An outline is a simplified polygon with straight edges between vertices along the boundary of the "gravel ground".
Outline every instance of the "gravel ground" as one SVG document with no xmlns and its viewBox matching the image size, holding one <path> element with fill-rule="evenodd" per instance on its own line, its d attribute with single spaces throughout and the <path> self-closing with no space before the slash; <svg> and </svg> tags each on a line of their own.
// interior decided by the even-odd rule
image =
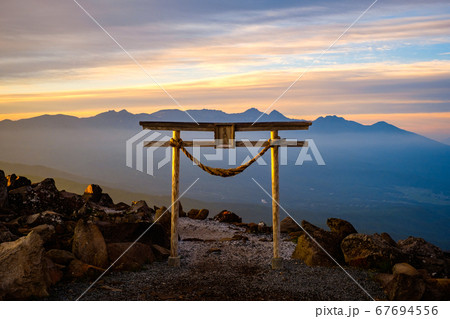
<svg viewBox="0 0 450 319">
<path fill-rule="evenodd" d="M 258 235 L 245 233 L 243 228 L 213 221 L 199 221 L 182 218 L 180 222 L 180 241 L 181 268 L 169 268 L 166 262 L 157 262 L 146 266 L 144 270 L 137 272 L 110 273 L 104 276 L 81 300 L 370 300 L 366 293 L 339 268 L 309 267 L 298 261 L 289 259 L 296 245 L 284 237 L 281 246 L 281 257 L 285 258 L 283 269 L 276 271 L 270 268 L 272 253 L 271 235 Z M 91 285 L 90 281 L 70 283 L 60 283 L 53 288 L 49 300 L 75 300 Z M 371 275 L 369 272 L 348 268 L 346 269 L 374 299 L 385 299 L 384 294 L 377 284 L 370 279 Z M 246 236 L 239 240 L 229 240 L 234 236 Z"/>
</svg>

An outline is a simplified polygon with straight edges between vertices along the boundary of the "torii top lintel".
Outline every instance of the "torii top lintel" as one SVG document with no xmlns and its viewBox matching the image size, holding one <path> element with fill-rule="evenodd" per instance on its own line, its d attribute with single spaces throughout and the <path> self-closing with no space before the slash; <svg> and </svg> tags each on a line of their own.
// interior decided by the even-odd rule
<svg viewBox="0 0 450 319">
<path fill-rule="evenodd" d="M 191 122 L 167 122 L 145 121 L 139 124 L 145 129 L 160 130 L 181 131 L 215 131 L 218 126 L 230 126 L 234 127 L 234 131 L 272 131 L 295 130 L 307 130 L 312 123 L 309 121 L 294 121 L 272 122 L 246 122 L 224 123 L 202 122 L 197 123 Z"/>
</svg>

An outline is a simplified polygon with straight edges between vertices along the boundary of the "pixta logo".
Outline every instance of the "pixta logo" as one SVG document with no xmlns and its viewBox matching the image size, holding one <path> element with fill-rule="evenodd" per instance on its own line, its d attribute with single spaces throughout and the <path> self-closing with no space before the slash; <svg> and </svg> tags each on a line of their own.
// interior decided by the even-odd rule
<svg viewBox="0 0 450 319">
<path fill-rule="evenodd" d="M 154 176 L 154 168 L 159 169 L 170 163 L 171 159 L 171 146 L 169 145 L 170 137 L 156 131 L 148 130 L 144 130 L 126 141 L 126 165 L 139 171 L 144 172 L 144 162 L 146 163 L 145 168 L 145 173 Z M 254 144 L 247 139 L 242 139 L 238 140 L 244 147 L 239 147 L 226 149 L 218 147 L 216 148 L 209 148 L 208 154 L 203 154 L 204 145 L 215 145 L 211 140 L 199 139 L 193 139 L 191 144 L 193 156 L 203 162 L 208 163 L 216 161 L 222 162 L 228 158 L 228 165 L 242 165 L 258 154 L 259 151 L 267 140 L 262 138 Z M 320 166 L 326 165 L 320 152 L 313 139 L 306 139 L 305 144 L 300 150 L 296 158 L 294 165 L 298 166 L 302 165 L 306 162 L 315 162 Z M 294 157 L 293 152 L 298 152 L 298 148 L 289 148 L 288 145 L 297 145 L 297 139 L 285 139 L 279 149 L 279 163 L 282 167 L 288 165 L 288 154 L 291 161 Z M 263 166 L 267 165 L 266 161 L 261 157 L 256 160 L 255 164 Z M 238 154 L 237 149 L 241 149 L 240 155 L 244 154 L 244 158 L 242 162 L 237 160 Z M 164 151 L 158 151 L 161 147 Z M 290 154 L 287 149 L 291 149 Z M 202 155 L 205 160 L 202 161 Z"/>
<path fill-rule="evenodd" d="M 144 172 L 144 157 L 147 161 L 146 166 L 146 173 L 153 176 L 154 172 L 154 152 L 164 144 L 170 140 L 170 137 L 155 131 L 149 130 L 144 130 L 127 140 L 126 145 L 126 165 L 131 168 L 135 168 L 139 171 Z M 171 149 L 168 147 L 165 148 L 165 153 L 162 159 L 157 162 L 157 169 L 159 169 L 170 162 L 171 158 Z M 153 142 L 157 142 L 151 147 L 145 147 L 145 142 Z M 146 148 L 146 152 L 144 154 L 144 148 Z"/>
</svg>

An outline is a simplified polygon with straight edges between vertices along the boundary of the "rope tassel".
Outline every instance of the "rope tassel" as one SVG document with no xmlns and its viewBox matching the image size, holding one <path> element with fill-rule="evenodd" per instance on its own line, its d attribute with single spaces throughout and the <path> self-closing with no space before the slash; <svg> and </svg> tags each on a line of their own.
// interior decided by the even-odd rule
<svg viewBox="0 0 450 319">
<path fill-rule="evenodd" d="M 179 139 L 173 139 L 173 137 L 170 141 L 170 145 L 177 148 L 181 149 L 184 154 L 194 163 L 198 166 L 204 171 L 212 175 L 224 177 L 231 177 L 239 174 L 242 172 L 256 161 L 267 152 L 267 151 L 271 146 L 271 139 L 268 140 L 268 144 L 254 157 L 244 164 L 234 168 L 227 169 L 210 167 L 203 164 L 196 158 L 183 146 L 183 142 L 181 138 Z"/>
</svg>

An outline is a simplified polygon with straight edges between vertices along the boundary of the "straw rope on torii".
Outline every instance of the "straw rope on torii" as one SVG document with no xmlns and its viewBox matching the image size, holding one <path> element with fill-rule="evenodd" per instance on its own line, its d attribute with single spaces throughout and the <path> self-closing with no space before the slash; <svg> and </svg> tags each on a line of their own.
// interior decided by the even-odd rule
<svg viewBox="0 0 450 319">
<path fill-rule="evenodd" d="M 273 255 L 272 262 L 272 269 L 282 269 L 282 259 L 280 255 L 280 246 L 279 197 L 279 161 L 278 150 L 280 146 L 295 147 L 307 146 L 306 142 L 300 141 L 287 141 L 278 137 L 278 131 L 289 130 L 307 130 L 312 123 L 307 121 L 266 122 L 244 123 L 197 123 L 175 122 L 150 122 L 139 122 L 143 129 L 152 130 L 173 131 L 173 138 L 169 141 L 164 142 L 158 141 L 148 141 L 144 143 L 144 147 L 172 147 L 172 162 L 171 243 L 170 256 L 168 262 L 170 266 L 180 267 L 180 257 L 178 253 L 179 182 L 180 168 L 180 149 L 193 162 L 206 172 L 213 175 L 224 177 L 234 176 L 242 172 L 266 153 L 269 148 L 271 149 L 272 202 Z M 263 148 L 260 152 L 244 164 L 234 168 L 227 169 L 210 167 L 203 164 L 188 151 L 185 147 L 209 147 L 220 148 L 253 147 Z M 235 131 L 270 131 L 270 139 L 264 142 L 235 141 Z M 212 141 L 182 141 L 180 131 L 213 131 L 216 138 Z"/>
<path fill-rule="evenodd" d="M 177 139 L 171 138 L 170 143 L 171 146 L 181 149 L 186 156 L 187 157 L 204 171 L 212 175 L 223 177 L 231 177 L 239 174 L 242 172 L 256 161 L 268 151 L 272 145 L 272 141 L 270 138 L 267 142 L 265 147 L 256 155 L 251 159 L 245 163 L 237 167 L 228 169 L 210 167 L 203 164 L 196 158 L 184 147 L 182 138 Z"/>
</svg>

